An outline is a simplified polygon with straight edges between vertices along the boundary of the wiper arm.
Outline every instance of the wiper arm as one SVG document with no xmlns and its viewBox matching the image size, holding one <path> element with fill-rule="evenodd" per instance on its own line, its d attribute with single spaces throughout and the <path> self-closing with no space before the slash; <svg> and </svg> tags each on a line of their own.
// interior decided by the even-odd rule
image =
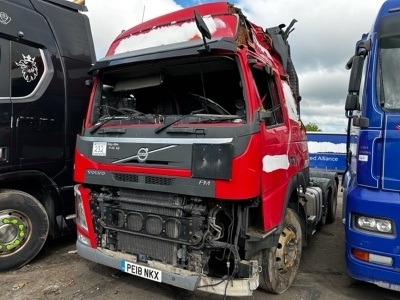
<svg viewBox="0 0 400 300">
<path fill-rule="evenodd" d="M 205 101 L 200 101 L 203 103 L 207 106 L 213 109 L 219 113 L 223 115 L 230 115 L 230 113 L 220 105 L 212 100 L 210 99 L 194 93 L 188 92 L 188 93 Z"/>
<path fill-rule="evenodd" d="M 152 122 L 138 118 L 139 115 L 143 115 L 144 114 L 140 112 L 133 109 L 125 109 L 127 110 L 116 108 L 111 106 L 105 105 L 101 105 L 98 107 L 103 107 L 109 109 L 111 109 L 120 113 L 123 115 L 128 116 L 132 119 L 137 119 L 143 121 L 143 122 L 152 123 Z M 119 116 L 120 115 L 114 115 L 104 120 L 100 123 L 94 127 L 90 130 L 90 134 L 93 134 L 105 124 L 110 121 L 115 119 L 115 118 Z M 131 113 L 127 112 L 129 111 L 133 113 Z M 99 120 L 95 122 L 97 123 Z"/>
<path fill-rule="evenodd" d="M 199 113 L 204 111 L 204 109 L 201 109 L 193 111 L 190 114 L 181 116 L 181 117 L 167 124 L 164 124 L 158 127 L 155 131 L 156 134 L 162 131 L 172 125 L 182 120 L 183 119 L 188 117 Z"/>
<path fill-rule="evenodd" d="M 115 119 L 118 115 L 114 115 L 110 117 L 109 118 L 104 120 L 100 123 L 94 127 L 90 130 L 90 134 L 93 134 L 105 124 L 110 121 Z"/>
</svg>

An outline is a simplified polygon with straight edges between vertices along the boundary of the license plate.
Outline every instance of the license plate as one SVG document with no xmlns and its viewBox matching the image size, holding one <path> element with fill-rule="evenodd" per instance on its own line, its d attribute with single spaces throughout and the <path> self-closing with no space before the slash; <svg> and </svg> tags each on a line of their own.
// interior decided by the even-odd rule
<svg viewBox="0 0 400 300">
<path fill-rule="evenodd" d="M 107 144 L 106 142 L 95 142 L 93 143 L 92 154 L 94 156 L 106 156 Z"/>
<path fill-rule="evenodd" d="M 162 276 L 162 272 L 158 270 L 140 265 L 129 262 L 123 260 L 122 262 L 121 260 L 121 271 L 134 275 L 151 280 L 159 282 L 161 282 Z"/>
</svg>

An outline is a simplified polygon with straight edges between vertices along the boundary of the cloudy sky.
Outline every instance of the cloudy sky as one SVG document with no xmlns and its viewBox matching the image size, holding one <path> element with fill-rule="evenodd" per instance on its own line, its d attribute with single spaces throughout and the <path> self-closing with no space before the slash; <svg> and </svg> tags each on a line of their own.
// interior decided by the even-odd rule
<svg viewBox="0 0 400 300">
<path fill-rule="evenodd" d="M 294 19 L 298 21 L 289 38 L 292 56 L 299 78 L 301 100 L 301 115 L 304 124 L 315 123 L 322 131 L 344 132 L 347 125 L 347 121 L 344 115 L 344 102 L 346 98 L 349 73 L 344 66 L 354 51 L 355 42 L 365 33 L 369 32 L 373 21 L 380 7 L 384 0 L 233 0 L 228 1 L 241 9 L 251 22 L 266 28 L 276 26 L 283 23 L 287 25 Z M 95 44 L 97 60 L 104 57 L 109 46 L 115 37 L 122 31 L 142 22 L 163 14 L 196 4 L 208 2 L 215 2 L 215 0 L 86 0 L 87 7 Z"/>
</svg>

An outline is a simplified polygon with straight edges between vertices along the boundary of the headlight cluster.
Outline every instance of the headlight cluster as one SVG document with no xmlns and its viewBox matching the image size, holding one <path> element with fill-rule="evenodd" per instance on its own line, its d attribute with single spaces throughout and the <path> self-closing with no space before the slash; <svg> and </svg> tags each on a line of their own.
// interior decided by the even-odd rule
<svg viewBox="0 0 400 300">
<path fill-rule="evenodd" d="M 367 216 L 358 215 L 354 215 L 354 226 L 359 229 L 366 230 L 378 233 L 387 234 L 393 234 L 394 232 L 394 222 L 391 220 L 378 218 Z"/>
</svg>

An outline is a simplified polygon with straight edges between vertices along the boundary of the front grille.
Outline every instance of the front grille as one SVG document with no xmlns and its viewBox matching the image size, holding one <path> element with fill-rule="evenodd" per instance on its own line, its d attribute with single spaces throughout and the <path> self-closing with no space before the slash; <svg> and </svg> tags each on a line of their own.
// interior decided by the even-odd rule
<svg viewBox="0 0 400 300">
<path fill-rule="evenodd" d="M 169 186 L 173 186 L 175 182 L 175 179 L 173 178 L 168 178 L 149 176 L 145 176 L 145 183 L 148 184 L 160 185 Z"/>
<path fill-rule="evenodd" d="M 139 182 L 139 176 L 137 175 L 128 174 L 120 173 L 113 173 L 114 180 L 118 181 L 127 182 Z"/>
<path fill-rule="evenodd" d="M 113 176 L 114 180 L 124 182 L 141 183 L 154 185 L 169 186 L 173 186 L 175 182 L 175 178 L 169 178 L 154 176 L 136 175 L 121 173 L 113 173 Z"/>
</svg>

